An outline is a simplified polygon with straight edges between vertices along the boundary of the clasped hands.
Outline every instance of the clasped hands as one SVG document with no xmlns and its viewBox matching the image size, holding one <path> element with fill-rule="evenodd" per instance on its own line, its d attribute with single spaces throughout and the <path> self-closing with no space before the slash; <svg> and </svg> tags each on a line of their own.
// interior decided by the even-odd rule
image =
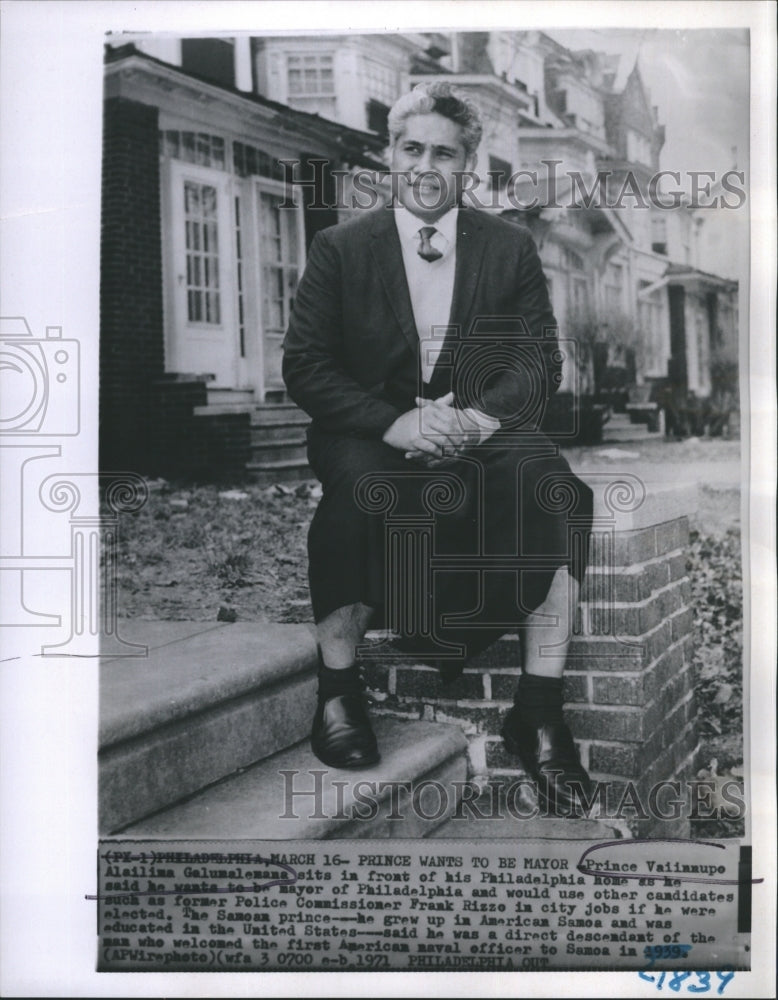
<svg viewBox="0 0 778 1000">
<path fill-rule="evenodd" d="M 388 428 L 383 437 L 384 442 L 404 452 L 407 459 L 415 459 L 431 467 L 443 464 L 457 457 L 467 448 L 480 443 L 480 430 L 478 426 L 463 419 L 463 412 L 453 407 L 454 393 L 450 392 L 434 400 L 415 397 L 416 407 L 402 415 Z"/>
</svg>

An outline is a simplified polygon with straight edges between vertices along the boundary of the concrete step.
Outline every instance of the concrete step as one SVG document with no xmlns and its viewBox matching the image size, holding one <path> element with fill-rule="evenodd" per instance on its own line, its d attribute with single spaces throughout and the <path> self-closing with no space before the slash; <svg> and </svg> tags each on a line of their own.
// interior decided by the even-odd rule
<svg viewBox="0 0 778 1000">
<path fill-rule="evenodd" d="M 358 771 L 329 769 L 312 755 L 307 739 L 179 803 L 122 830 L 121 836 L 158 839 L 248 839 L 292 840 L 342 838 L 420 837 L 432 833 L 456 808 L 466 776 L 466 739 L 458 726 L 380 717 L 374 723 L 382 758 L 378 765 Z M 437 783 L 420 787 L 421 782 Z"/>
<path fill-rule="evenodd" d="M 251 461 L 246 464 L 246 472 L 249 479 L 253 482 L 260 485 L 270 485 L 280 482 L 287 482 L 314 479 L 314 474 L 307 463 L 307 459 L 268 460 Z"/>
<path fill-rule="evenodd" d="M 100 828 L 108 832 L 161 808 L 243 767 L 292 745 L 307 736 L 315 704 L 316 645 L 312 626 L 247 623 L 224 624 L 208 623 L 124 622 L 120 631 L 125 640 L 147 644 L 150 654 L 144 659 L 107 658 L 101 666 L 99 758 L 100 782 Z"/>
<path fill-rule="evenodd" d="M 536 795 L 527 776 L 517 779 L 506 777 L 491 780 L 476 797 L 470 795 L 452 815 L 429 834 L 430 838 L 438 839 L 471 841 L 505 839 L 513 841 L 522 840 L 550 839 L 607 841 L 631 836 L 627 824 L 622 821 L 610 819 L 601 820 L 595 815 L 597 807 L 593 807 L 591 817 L 581 819 L 545 816 L 540 813 Z"/>
<path fill-rule="evenodd" d="M 513 814 L 506 811 L 490 813 L 482 801 L 481 815 L 471 813 L 468 807 L 462 806 L 461 812 L 451 817 L 428 835 L 432 839 L 477 841 L 504 839 L 513 841 L 547 839 L 608 841 L 631 836 L 625 824 L 619 824 L 614 821 L 601 821 L 594 819 L 576 819 L 529 816 L 529 810 L 523 815 L 524 810 L 514 808 Z"/>
<path fill-rule="evenodd" d="M 222 406 L 251 407 L 256 406 L 256 397 L 253 389 L 246 389 L 242 390 L 236 389 L 213 387 L 208 387 L 207 391 L 208 405 Z"/>
<path fill-rule="evenodd" d="M 304 438 L 291 438 L 256 443 L 252 442 L 252 462 L 261 464 L 294 461 L 301 464 L 307 465 L 307 447 Z"/>
<path fill-rule="evenodd" d="M 663 436 L 658 432 L 650 432 L 645 424 L 633 424 L 628 422 L 623 425 L 613 426 L 610 422 L 603 427 L 602 443 L 636 442 L 650 440 L 659 440 Z"/>
</svg>

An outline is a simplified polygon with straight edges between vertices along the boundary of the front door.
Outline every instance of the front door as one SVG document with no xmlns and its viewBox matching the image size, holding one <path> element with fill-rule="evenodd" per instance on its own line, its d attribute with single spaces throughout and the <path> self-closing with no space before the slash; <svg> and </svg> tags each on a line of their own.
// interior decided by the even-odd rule
<svg viewBox="0 0 778 1000">
<path fill-rule="evenodd" d="M 231 198 L 231 178 L 223 172 L 179 161 L 168 161 L 169 177 L 166 189 L 170 197 L 166 234 L 169 245 L 166 254 L 167 275 L 166 326 L 166 369 L 174 372 L 214 375 L 211 385 L 232 388 L 238 386 L 238 371 L 241 346 L 235 294 L 236 274 L 235 223 Z"/>
</svg>

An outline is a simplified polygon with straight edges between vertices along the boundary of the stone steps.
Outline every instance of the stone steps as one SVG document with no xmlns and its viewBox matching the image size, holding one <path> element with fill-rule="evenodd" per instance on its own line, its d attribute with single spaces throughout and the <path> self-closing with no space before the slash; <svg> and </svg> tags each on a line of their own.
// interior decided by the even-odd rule
<svg viewBox="0 0 778 1000">
<path fill-rule="evenodd" d="M 603 427 L 602 443 L 638 442 L 648 440 L 660 440 L 663 435 L 658 432 L 649 431 L 648 426 L 644 423 L 633 423 L 627 414 L 613 414 Z"/>
<path fill-rule="evenodd" d="M 208 386 L 207 391 L 208 406 L 228 407 L 238 409 L 248 409 L 257 405 L 254 390 L 248 389 L 243 390 Z"/>
<path fill-rule="evenodd" d="M 306 425 L 310 422 L 310 418 L 295 403 L 270 403 L 266 404 L 255 405 L 252 411 L 252 426 L 268 426 L 278 424 L 287 425 L 291 424 Z"/>
<path fill-rule="evenodd" d="M 457 726 L 383 718 L 374 723 L 383 759 L 375 766 L 357 771 L 328 769 L 311 754 L 307 739 L 208 788 L 193 797 L 121 830 L 123 837 L 159 839 L 250 839 L 291 840 L 338 838 L 421 837 L 433 832 L 455 810 L 461 790 L 453 783 L 466 780 L 465 737 Z M 413 798 L 420 781 L 436 782 L 442 793 L 434 787 L 419 790 L 415 808 Z"/>
<path fill-rule="evenodd" d="M 293 462 L 298 466 L 308 470 L 308 477 L 314 476 L 308 467 L 307 458 L 307 449 L 304 437 L 285 437 L 275 440 L 271 440 L 252 445 L 252 460 L 249 467 L 257 465 L 265 467 L 269 464 L 271 468 L 279 463 Z"/>
<path fill-rule="evenodd" d="M 161 807 L 306 737 L 315 705 L 315 642 L 311 628 L 301 625 L 216 624 L 136 623 L 123 623 L 122 636 L 131 641 L 138 634 L 149 647 L 149 656 L 141 660 L 117 658 L 101 664 L 101 716 L 99 751 L 101 781 L 100 827 L 108 832 Z"/>
<path fill-rule="evenodd" d="M 300 443 L 305 443 L 306 439 L 305 431 L 310 422 L 306 416 L 302 415 L 301 417 L 291 417 L 287 420 L 269 423 L 251 423 L 251 439 L 252 445 L 258 446 L 277 441 L 286 441 L 293 440 Z"/>
<path fill-rule="evenodd" d="M 305 431 L 311 419 L 293 403 L 277 403 L 254 407 L 251 416 L 251 459 L 247 465 L 247 472 L 253 481 L 267 486 L 275 482 L 313 478 L 313 474 L 308 465 Z"/>
<path fill-rule="evenodd" d="M 312 626 L 197 622 L 121 622 L 122 639 L 148 646 L 147 658 L 106 657 L 101 664 L 99 758 L 100 788 L 100 829 L 104 833 L 151 837 L 304 837 L 424 836 L 454 811 L 460 791 L 451 782 L 463 782 L 467 775 L 467 740 L 460 726 L 385 717 L 374 720 L 383 759 L 375 767 L 356 772 L 328 769 L 313 756 L 308 741 L 315 704 L 316 645 Z M 322 807 L 311 820 L 303 809 L 297 819 L 285 818 L 285 770 L 299 772 L 298 788 L 309 789 L 320 782 Z M 403 822 L 390 818 L 404 801 L 391 795 L 410 795 L 421 780 L 435 780 L 445 789 L 446 807 L 439 811 L 434 801 L 418 813 L 405 801 Z M 366 822 L 353 814 L 357 781 L 384 783 L 375 787 L 375 813 Z"/>
</svg>

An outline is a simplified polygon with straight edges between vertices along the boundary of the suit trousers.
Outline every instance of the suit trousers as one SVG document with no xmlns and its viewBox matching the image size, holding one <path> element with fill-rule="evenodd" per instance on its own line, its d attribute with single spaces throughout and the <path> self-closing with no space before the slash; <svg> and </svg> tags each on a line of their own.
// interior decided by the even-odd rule
<svg viewBox="0 0 778 1000">
<path fill-rule="evenodd" d="M 585 573 L 592 518 L 592 492 L 570 469 L 557 447 L 538 431 L 509 436 L 499 431 L 483 444 L 432 469 L 378 440 L 332 434 L 313 426 L 308 433 L 308 459 L 324 490 L 308 532 L 309 578 L 314 618 L 318 623 L 338 608 L 361 602 L 375 609 L 374 627 L 388 627 L 400 632 L 399 645 L 421 655 L 471 657 L 505 634 L 519 629 L 529 613 L 545 601 L 554 573 L 564 565 L 580 584 Z"/>
</svg>

